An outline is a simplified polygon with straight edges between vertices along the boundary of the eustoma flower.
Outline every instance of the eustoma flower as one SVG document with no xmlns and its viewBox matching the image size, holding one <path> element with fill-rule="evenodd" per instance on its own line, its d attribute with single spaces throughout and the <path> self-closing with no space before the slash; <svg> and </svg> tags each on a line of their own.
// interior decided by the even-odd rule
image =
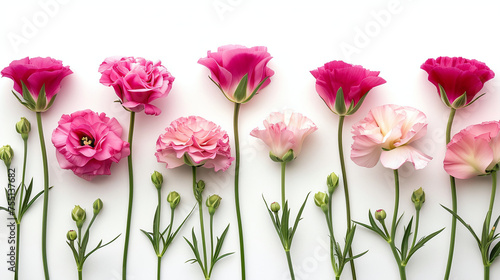
<svg viewBox="0 0 500 280">
<path fill-rule="evenodd" d="M 43 129 L 41 112 L 48 110 L 52 105 L 60 89 L 61 82 L 64 78 L 72 73 L 68 66 L 63 66 L 61 61 L 49 57 L 45 58 L 38 57 L 32 58 L 26 58 L 12 61 L 9 66 L 5 68 L 1 71 L 1 76 L 11 78 L 14 82 L 14 91 L 21 95 L 23 100 L 14 93 L 18 101 L 30 110 L 37 113 L 36 114 L 42 157 L 42 161 L 44 173 L 44 188 L 43 193 L 44 201 L 43 206 L 42 229 L 42 259 L 44 271 L 44 275 L 46 279 L 50 279 L 48 266 L 46 239 L 47 233 L 47 218 L 49 194 L 49 185 L 48 164 Z"/>
<path fill-rule="evenodd" d="M 204 279 L 210 279 L 213 268 L 217 261 L 231 254 L 224 254 L 219 257 L 224 240 L 229 228 L 229 224 L 217 240 L 217 244 L 214 247 L 213 230 L 213 217 L 221 199 L 218 195 L 213 195 L 207 199 L 206 204 L 209 210 L 210 218 L 210 239 L 211 249 L 210 264 L 207 260 L 207 247 L 206 243 L 202 204 L 203 199 L 202 194 L 205 188 L 205 184 L 203 180 L 197 181 L 196 175 L 196 171 L 198 167 L 212 168 L 216 171 L 220 170 L 224 171 L 228 169 L 234 159 L 231 157 L 229 139 L 227 133 L 214 123 L 197 116 L 190 116 L 188 117 L 182 117 L 173 121 L 166 129 L 165 133 L 159 136 L 156 146 L 156 155 L 158 162 L 166 163 L 166 167 L 170 169 L 178 167 L 185 164 L 192 167 L 193 185 L 193 192 L 198 205 L 200 220 L 200 228 L 203 252 L 200 255 L 193 227 L 192 234 L 193 238 L 192 242 L 186 239 L 196 257 L 188 261 L 192 263 L 198 263 L 204 275 Z"/>
<path fill-rule="evenodd" d="M 348 187 L 347 172 L 345 167 L 343 145 L 343 127 L 345 116 L 354 114 L 359 109 L 370 90 L 375 87 L 385 83 L 384 79 L 378 76 L 380 72 L 367 70 L 361 66 L 348 64 L 342 61 L 331 61 L 314 70 L 310 71 L 312 75 L 316 78 L 316 90 L 325 103 L 332 112 L 340 116 L 338 128 L 338 150 L 342 172 L 342 177 L 344 189 L 346 205 L 347 231 L 347 235 L 351 230 L 352 222 L 350 212 L 350 203 Z M 352 275 L 353 279 L 356 280 L 354 261 L 350 261 Z M 353 257 L 352 249 L 349 249 L 349 257 Z"/>
<path fill-rule="evenodd" d="M 396 170 L 405 162 L 410 162 L 418 169 L 423 169 L 432 158 L 426 155 L 411 145 L 414 141 L 423 137 L 427 130 L 427 120 L 425 115 L 416 109 L 411 107 L 404 107 L 391 104 L 374 108 L 369 112 L 368 116 L 353 126 L 354 141 L 352 147 L 351 159 L 358 165 L 366 167 L 372 167 L 376 165 L 379 160 L 384 167 Z"/>
<path fill-rule="evenodd" d="M 126 57 L 118 58 L 112 57 L 107 59 L 99 66 L 99 71 L 102 75 L 100 81 L 103 85 L 112 86 L 120 99 L 124 107 L 134 112 L 139 112 L 144 110 L 147 115 L 159 115 L 162 111 L 150 103 L 155 100 L 162 97 L 166 97 L 171 89 L 174 78 L 161 63 L 160 61 L 155 62 L 149 61 L 143 58 Z"/>
<path fill-rule="evenodd" d="M 208 51 L 206 58 L 199 59 L 198 63 L 202 64 L 210 70 L 211 74 L 210 78 L 222 92 L 228 100 L 234 103 L 233 126 L 235 145 L 235 177 L 234 181 L 236 214 L 237 218 L 239 236 L 241 272 L 242 280 L 246 280 L 243 230 L 239 199 L 239 171 L 240 155 L 238 126 L 239 110 L 241 104 L 249 101 L 258 93 L 270 83 L 270 77 L 274 75 L 274 71 L 267 67 L 268 62 L 272 58 L 268 52 L 266 47 L 260 46 L 248 48 L 243 46 L 235 45 L 227 45 L 218 48 L 217 52 Z"/>
<path fill-rule="evenodd" d="M 130 112 L 130 121 L 128 141 L 130 144 L 130 154 L 128 158 L 129 172 L 129 196 L 127 221 L 123 259 L 122 274 L 122 279 L 126 280 L 127 275 L 127 271 L 128 248 L 132 213 L 133 199 L 133 173 L 132 150 L 133 134 L 135 122 L 135 113 L 143 111 L 148 115 L 159 115 L 162 111 L 150 103 L 156 99 L 167 96 L 171 89 L 174 78 L 161 63 L 160 61 L 154 62 L 141 58 L 128 57 L 116 58 L 111 58 L 106 59 L 99 67 L 99 71 L 102 75 L 100 81 L 104 85 L 113 87 L 120 100 L 119 101 L 126 110 Z"/>
<path fill-rule="evenodd" d="M 130 154 L 129 144 L 121 139 L 122 132 L 122 128 L 116 119 L 107 117 L 104 113 L 99 114 L 89 110 L 82 110 L 69 115 L 63 115 L 52 135 L 52 142 L 56 148 L 58 161 L 62 169 L 70 169 L 78 176 L 87 180 L 91 180 L 95 175 L 107 175 L 111 174 L 110 167 L 113 162 L 117 162 Z"/>
</svg>

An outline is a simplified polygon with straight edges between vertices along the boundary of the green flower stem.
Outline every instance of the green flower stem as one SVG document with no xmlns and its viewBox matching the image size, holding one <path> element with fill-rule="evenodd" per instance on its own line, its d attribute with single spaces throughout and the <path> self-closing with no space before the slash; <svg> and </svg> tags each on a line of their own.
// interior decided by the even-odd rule
<svg viewBox="0 0 500 280">
<path fill-rule="evenodd" d="M 416 216 L 415 229 L 414 236 L 412 244 L 410 248 L 413 248 L 416 243 L 417 239 L 419 223 L 420 215 L 420 210 L 416 210 Z"/>
<path fill-rule="evenodd" d="M 451 269 L 453 258 L 455 241 L 456 237 L 456 230 L 457 220 L 453 215 L 452 220 L 450 240 L 449 251 L 447 265 L 444 280 L 448 280 L 450 276 Z M 452 201 L 452 212 L 457 213 L 458 206 L 457 205 L 457 198 L 455 181 L 454 177 L 450 176 L 450 182 Z M 457 109 L 451 108 L 451 109 L 447 125 L 446 134 L 446 144 L 450 143 L 451 137 L 451 130 L 456 110 Z"/>
<path fill-rule="evenodd" d="M 295 280 L 295 277 L 292 263 L 290 251 L 289 250 L 285 250 L 286 255 L 289 268 L 291 279 L 291 280 Z"/>
<path fill-rule="evenodd" d="M 160 217 L 161 213 L 161 189 L 159 188 L 157 188 L 158 206 L 158 220 L 161 221 Z M 161 263 L 162 255 L 158 255 L 157 258 L 157 280 L 160 280 L 161 270 Z M 156 227 L 158 228 L 154 229 L 154 232 L 160 232 L 159 226 L 160 228 L 160 223 L 157 223 Z M 158 240 L 158 253 L 160 253 L 160 245 L 159 247 L 160 240 Z M 173 209 L 171 212 L 173 213 Z M 172 226 L 171 224 L 170 229 Z M 169 235 L 167 236 L 170 236 L 170 232 Z"/>
<path fill-rule="evenodd" d="M 285 178 L 286 162 L 282 162 L 281 165 L 281 193 L 282 207 L 285 207 L 286 198 L 285 197 Z"/>
<path fill-rule="evenodd" d="M 245 280 L 246 276 L 245 269 L 244 242 L 242 222 L 240 210 L 239 195 L 239 176 L 240 154 L 239 140 L 238 125 L 238 120 L 240 105 L 239 103 L 235 103 L 233 121 L 233 125 L 235 144 L 235 162 L 234 160 L 235 168 L 234 186 L 235 192 L 235 201 L 236 213 L 238 226 L 240 249 L 241 271 L 242 280 Z"/>
<path fill-rule="evenodd" d="M 19 244 L 21 228 L 21 224 L 18 222 L 16 226 L 16 253 L 15 270 L 15 275 L 14 279 L 17 280 L 18 280 L 19 262 Z"/>
<path fill-rule="evenodd" d="M 330 254 L 331 264 L 333 269 L 336 276 L 336 278 L 341 276 L 335 270 L 334 244 L 336 244 L 336 242 L 334 237 L 332 221 L 331 216 L 325 213 L 325 216 L 327 224 L 329 230 L 330 238 Z M 329 202 L 329 210 L 331 207 L 331 199 Z"/>
<path fill-rule="evenodd" d="M 493 171 L 491 172 L 492 180 L 492 187 L 490 201 L 488 212 L 486 218 L 485 224 L 487 229 L 491 228 L 490 224 L 491 222 L 492 211 L 493 209 L 496 192 L 497 180 L 497 171 Z M 482 252 L 483 256 L 484 272 L 484 280 L 489 280 L 490 271 L 490 267 L 491 263 L 489 261 L 488 251 L 487 249 Z"/>
<path fill-rule="evenodd" d="M 342 178 L 344 189 L 346 208 L 347 226 L 347 230 L 350 232 L 352 223 L 350 209 L 350 203 L 348 186 L 348 182 L 346 172 L 343 148 L 343 127 L 345 116 L 340 116 L 339 120 L 338 131 L 338 148 L 342 174 Z M 355 269 L 354 260 L 351 260 L 350 263 L 351 271 L 353 280 L 356 280 L 356 273 Z M 351 258 L 353 256 L 352 247 L 349 250 L 349 257 Z"/>
<path fill-rule="evenodd" d="M 394 170 L 395 184 L 395 203 L 393 217 L 391 227 L 391 233 L 389 243 L 392 251 L 397 263 L 400 275 L 400 279 L 402 280 L 406 280 L 406 275 L 405 266 L 403 266 L 398 252 L 395 245 L 396 226 L 398 217 L 399 199 L 399 179 L 398 170 L 396 169 Z"/>
<path fill-rule="evenodd" d="M 484 267 L 484 280 L 488 280 L 490 279 L 489 275 L 490 277 L 490 266 L 488 265 Z"/>
<path fill-rule="evenodd" d="M 210 234 L 211 250 L 211 258 L 213 258 L 212 256 L 214 256 L 214 251 L 213 253 L 214 248 L 213 227 L 213 216 L 215 215 L 210 215 Z M 207 278 L 208 280 L 211 276 L 212 271 L 214 266 L 213 259 L 211 261 L 210 271 L 209 269 L 208 278 Z"/>
<path fill-rule="evenodd" d="M 78 279 L 80 280 L 84 279 L 83 278 L 82 270 L 78 270 Z"/>
<path fill-rule="evenodd" d="M 23 165 L 22 178 L 20 187 L 21 189 L 20 197 L 19 201 L 18 214 L 16 218 L 16 254 L 15 271 L 15 275 L 14 280 L 18 280 L 19 271 L 20 255 L 19 256 L 20 249 L 20 241 L 21 225 L 22 215 L 21 210 L 21 205 L 23 201 L 25 185 L 24 186 L 25 179 L 27 159 L 27 146 L 28 142 L 27 139 L 23 139 L 24 154 L 23 157 Z"/>
<path fill-rule="evenodd" d="M 122 274 L 122 279 L 126 280 L 127 276 L 127 266 L 128 250 L 130 235 L 131 220 L 132 216 L 133 197 L 134 181 L 133 176 L 132 153 L 132 148 L 133 136 L 135 120 L 135 112 L 131 112 L 130 119 L 128 140 L 130 152 L 130 154 L 128 157 L 128 162 L 129 184 L 129 194 L 128 209 L 126 230 L 125 237 L 124 251 L 123 255 Z"/>
<path fill-rule="evenodd" d="M 207 257 L 206 242 L 204 226 L 203 212 L 202 203 L 202 198 L 200 193 L 200 199 L 196 199 L 198 200 L 198 204 L 200 219 L 200 227 L 202 240 L 203 252 L 204 268 L 204 272 L 206 275 L 207 263 Z M 193 190 L 195 189 L 197 185 L 196 174 L 196 167 L 194 166 L 192 167 L 193 183 Z"/>
<path fill-rule="evenodd" d="M 46 243 L 47 237 L 47 221 L 48 217 L 47 213 L 48 211 L 49 189 L 49 182 L 48 165 L 46 148 L 45 143 L 42 123 L 41 112 L 36 112 L 36 115 L 38 128 L 40 143 L 42 156 L 44 175 L 44 195 L 42 223 L 42 259 L 45 278 L 46 280 L 50 280 L 49 273 L 47 257 L 47 247 Z"/>
<path fill-rule="evenodd" d="M 161 272 L 161 261 L 162 257 L 161 256 L 157 256 L 157 280 L 158 280 L 162 279 L 160 278 Z"/>
</svg>

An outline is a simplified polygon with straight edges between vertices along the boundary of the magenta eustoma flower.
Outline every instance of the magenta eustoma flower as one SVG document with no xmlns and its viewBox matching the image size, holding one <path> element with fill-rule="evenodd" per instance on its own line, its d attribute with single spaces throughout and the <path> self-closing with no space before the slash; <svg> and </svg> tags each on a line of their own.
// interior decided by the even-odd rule
<svg viewBox="0 0 500 280">
<path fill-rule="evenodd" d="M 229 100 L 236 103 L 244 103 L 249 101 L 260 90 L 266 87 L 270 82 L 270 77 L 274 75 L 274 71 L 267 67 L 268 62 L 272 58 L 268 52 L 266 47 L 260 46 L 248 48 L 243 46 L 235 45 L 226 45 L 218 48 L 217 52 L 207 51 L 207 58 L 199 58 L 198 63 L 207 67 L 210 71 L 212 80 Z"/>
<path fill-rule="evenodd" d="M 159 115 L 162 111 L 158 108 L 150 103 L 159 98 L 166 97 L 171 89 L 174 78 L 166 68 L 161 63 L 161 61 L 153 62 L 143 58 L 125 57 L 118 58 L 114 57 L 109 57 L 100 66 L 98 71 L 102 74 L 100 82 L 104 85 L 113 87 L 124 107 L 133 112 L 139 112 L 144 110 L 147 115 Z"/>
<path fill-rule="evenodd" d="M 166 133 L 159 135 L 156 145 L 156 153 L 157 161 L 165 163 L 167 168 L 174 168 L 186 164 L 193 166 L 201 166 L 207 168 L 212 168 L 216 171 L 228 169 L 234 159 L 231 156 L 229 140 L 227 133 L 214 123 L 197 116 L 190 116 L 188 117 L 182 117 L 173 121 L 166 129 Z"/>
<path fill-rule="evenodd" d="M 31 58 L 27 57 L 22 59 L 12 61 L 9 65 L 1 71 L 1 76 L 11 78 L 14 82 L 14 91 L 21 95 L 25 101 L 20 100 L 22 104 L 32 111 L 41 112 L 48 110 L 54 101 L 56 96 L 60 89 L 60 84 L 65 77 L 73 73 L 68 66 L 63 66 L 61 61 L 49 57 L 43 58 L 39 57 Z M 45 96 L 45 98 L 39 100 L 40 95 Z M 23 83 L 24 85 L 26 90 L 23 90 Z M 42 93 L 42 88 L 44 89 Z"/>
<path fill-rule="evenodd" d="M 361 66 L 348 64 L 342 61 L 332 61 L 327 63 L 315 70 L 310 71 L 312 75 L 316 78 L 316 91 L 333 113 L 340 115 L 349 115 L 353 114 L 358 110 L 367 94 L 371 89 L 386 82 L 384 79 L 378 76 L 380 72 L 367 70 Z M 337 95 L 342 92 L 342 96 Z"/>
<path fill-rule="evenodd" d="M 470 105 L 475 99 L 476 94 L 483 88 L 485 82 L 494 77 L 494 72 L 487 67 L 485 63 L 472 59 L 467 59 L 460 57 L 439 57 L 436 59 L 428 59 L 425 63 L 421 65 L 421 69 L 425 70 L 428 74 L 428 80 L 435 85 L 443 101 L 448 107 L 456 109 Z"/>
<path fill-rule="evenodd" d="M 500 124 L 497 120 L 469 126 L 453 136 L 447 147 L 444 163 L 444 168 L 447 173 L 452 176 L 461 179 L 466 179 L 480 175 L 484 175 L 495 169 L 500 161 Z"/>
<path fill-rule="evenodd" d="M 425 114 L 414 108 L 389 104 L 374 108 L 369 112 L 368 116 L 353 126 L 352 130 L 354 141 L 352 145 L 351 158 L 356 164 L 366 167 L 372 167 L 376 165 L 379 160 L 385 168 L 398 169 L 404 162 L 411 162 L 416 169 L 423 169 L 432 158 L 428 156 L 411 146 L 411 143 L 421 138 L 426 134 L 427 126 L 427 120 Z"/>
<path fill-rule="evenodd" d="M 69 115 L 63 115 L 52 135 L 52 142 L 56 149 L 57 159 L 61 168 L 73 170 L 74 174 L 87 180 L 91 180 L 95 175 L 111 175 L 110 167 L 113 162 L 119 162 L 122 158 L 126 157 L 130 154 L 129 143 L 121 139 L 122 132 L 122 128 L 116 119 L 106 117 L 105 113 L 96 113 L 90 110 L 82 110 Z"/>
<path fill-rule="evenodd" d="M 270 155 L 273 160 L 278 161 L 289 161 L 297 157 L 301 151 L 303 142 L 308 135 L 317 130 L 316 125 L 311 120 L 299 113 L 289 111 L 272 113 L 264 122 L 264 129 L 255 128 L 249 134 L 260 139 L 270 148 Z"/>
</svg>

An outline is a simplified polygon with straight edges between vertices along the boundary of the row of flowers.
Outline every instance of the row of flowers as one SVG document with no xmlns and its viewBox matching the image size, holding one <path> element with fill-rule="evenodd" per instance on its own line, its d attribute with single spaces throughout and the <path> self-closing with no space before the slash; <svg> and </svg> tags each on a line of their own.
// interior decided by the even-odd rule
<svg viewBox="0 0 500 280">
<path fill-rule="evenodd" d="M 343 144 L 344 118 L 357 112 L 370 90 L 387 82 L 376 72 L 340 61 L 332 61 L 310 72 L 316 79 L 316 90 L 330 110 L 339 116 L 338 131 L 338 151 L 342 174 L 340 178 L 334 173 L 327 176 L 327 191 L 314 194 L 314 201 L 325 215 L 330 243 L 332 268 L 337 280 L 342 276 L 345 265 L 349 264 L 353 279 L 357 279 L 354 260 L 367 252 L 353 252 L 352 245 L 357 225 L 369 229 L 383 238 L 389 245 L 396 261 L 401 279 L 406 279 L 406 266 L 411 256 L 444 229 L 419 238 L 420 210 L 425 200 L 425 194 L 421 188 L 413 193 L 416 215 L 405 227 L 400 249 L 396 247 L 397 231 L 401 218 L 399 212 L 399 180 L 398 169 L 406 162 L 411 162 L 416 169 L 423 169 L 432 158 L 416 148 L 413 143 L 426 135 L 427 121 L 425 114 L 415 108 L 390 104 L 372 108 L 366 117 L 352 127 L 353 141 L 350 157 L 353 162 L 363 167 L 373 167 L 380 161 L 383 166 L 394 171 L 395 181 L 395 204 L 390 228 L 385 223 L 387 213 L 381 209 L 369 215 L 369 223 L 355 222 L 351 219 L 349 191 Z M 231 46 L 222 47 L 197 61 L 210 70 L 210 79 L 234 106 L 234 153 L 231 152 L 229 135 L 219 126 L 198 116 L 181 117 L 173 121 L 157 139 L 155 157 L 169 169 L 185 165 L 192 167 L 193 191 L 197 204 L 174 230 L 174 211 L 181 198 L 177 192 L 170 192 L 167 198 L 172 212 L 169 225 L 164 230 L 160 230 L 162 174 L 155 171 L 151 179 L 158 192 L 158 204 L 154 214 L 152 231 L 142 230 L 151 243 L 158 258 L 158 280 L 163 255 L 189 217 L 198 208 L 200 221 L 198 234 L 193 228 L 190 240 L 185 238 L 194 255 L 190 261 L 199 265 L 205 279 L 210 279 L 215 263 L 232 253 L 222 253 L 222 247 L 230 225 L 215 240 L 213 234 L 213 218 L 221 200 L 218 194 L 203 198 L 205 182 L 196 178 L 199 167 L 225 171 L 233 164 L 235 168 L 234 189 L 240 248 L 241 279 L 246 279 L 243 231 L 239 198 L 239 172 L 240 152 L 238 122 L 240 106 L 248 102 L 269 84 L 274 73 L 267 65 L 272 58 L 265 47 Z M 421 68 L 429 74 L 429 81 L 434 84 L 443 103 L 451 109 L 447 130 L 447 150 L 443 168 L 450 176 L 453 205 L 449 211 L 452 218 L 449 256 L 445 279 L 449 279 L 454 251 L 456 224 L 460 221 L 473 235 L 481 251 L 487 280 L 490 265 L 500 253 L 500 243 L 492 244 L 499 237 L 494 234 L 498 219 L 491 225 L 496 182 L 496 173 L 500 159 L 500 122 L 488 122 L 468 127 L 451 138 L 451 129 L 456 110 L 470 105 L 479 98 L 478 94 L 486 82 L 494 77 L 494 73 L 482 62 L 461 58 L 438 57 L 425 62 Z M 175 78 L 161 63 L 133 57 L 113 57 L 105 60 L 99 67 L 102 84 L 113 88 L 123 108 L 130 112 L 130 127 L 127 141 L 122 138 L 123 129 L 116 119 L 90 110 L 84 110 L 62 116 L 51 136 L 60 168 L 72 170 L 74 174 L 86 180 L 92 180 L 95 176 L 111 174 L 111 166 L 127 156 L 129 168 L 129 198 L 123 257 L 123 279 L 126 279 L 128 247 L 132 216 L 134 183 L 132 154 L 135 113 L 158 116 L 162 111 L 151 102 L 169 94 Z M 14 95 L 23 105 L 36 114 L 44 169 L 44 189 L 31 199 L 33 183 L 25 184 L 25 167 L 20 186 L 18 210 L 7 207 L 1 207 L 15 216 L 19 231 L 22 216 L 36 199 L 43 197 L 42 253 L 45 279 L 49 279 L 46 251 L 47 210 L 49 199 L 48 165 L 42 123 L 42 113 L 51 107 L 60 89 L 61 81 L 73 72 L 60 61 L 50 58 L 27 58 L 14 61 L 0 73 L 13 80 Z M 281 202 L 265 203 L 287 259 L 291 278 L 295 279 L 290 249 L 309 195 L 305 199 L 293 222 L 285 190 L 285 173 L 287 164 L 298 157 L 306 137 L 318 129 L 312 121 L 296 111 L 273 112 L 264 122 L 264 128 L 256 128 L 249 133 L 269 146 L 271 160 L 281 165 Z M 493 182 L 491 202 L 480 237 L 457 213 L 455 178 L 463 179 L 491 174 Z M 94 215 L 83 236 L 81 231 L 86 218 L 85 211 L 77 205 L 71 215 L 78 229 L 67 232 L 68 244 L 74 254 L 80 280 L 82 278 L 83 264 L 88 256 L 116 239 L 105 244 L 99 243 L 95 249 L 86 254 L 90 228 L 104 205 L 99 198 L 94 204 Z M 343 247 L 338 242 L 333 228 L 332 197 L 340 181 L 343 185 L 346 203 L 346 230 Z M 24 118 L 15 126 L 25 144 L 24 167 L 26 163 L 27 139 L 32 125 Z M 0 157 L 9 169 L 13 154 L 9 145 L 0 149 Z M 206 242 L 203 202 L 204 200 L 209 214 L 210 242 Z M 18 276 L 19 251 L 16 252 L 15 280 Z M 7 204 L 11 205 L 15 197 L 7 196 Z"/>
</svg>

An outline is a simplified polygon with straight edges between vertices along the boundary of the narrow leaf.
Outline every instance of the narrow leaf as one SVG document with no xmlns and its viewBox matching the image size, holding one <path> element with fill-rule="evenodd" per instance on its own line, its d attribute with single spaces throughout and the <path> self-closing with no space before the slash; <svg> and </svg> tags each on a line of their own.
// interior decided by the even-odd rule
<svg viewBox="0 0 500 280">
<path fill-rule="evenodd" d="M 337 114 L 341 115 L 341 116 L 346 114 L 347 112 L 347 110 L 344 95 L 342 87 L 339 87 L 335 99 L 334 107 Z"/>
</svg>

